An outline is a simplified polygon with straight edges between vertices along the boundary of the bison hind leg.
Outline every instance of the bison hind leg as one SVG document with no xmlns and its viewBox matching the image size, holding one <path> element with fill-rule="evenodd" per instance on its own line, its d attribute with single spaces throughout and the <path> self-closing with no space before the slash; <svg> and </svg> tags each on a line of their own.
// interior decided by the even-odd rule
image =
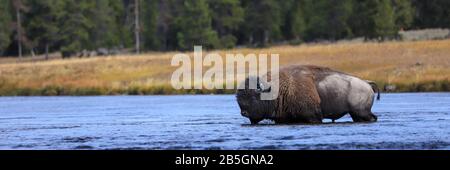
<svg viewBox="0 0 450 170">
<path fill-rule="evenodd" d="M 351 117 L 354 122 L 376 122 L 377 120 L 377 116 L 375 115 L 370 111 L 363 110 L 361 111 L 354 111 L 350 112 Z"/>
<path fill-rule="evenodd" d="M 323 123 L 322 120 L 322 119 L 315 118 L 313 119 L 308 120 L 308 123 L 315 124 L 319 124 Z"/>
</svg>

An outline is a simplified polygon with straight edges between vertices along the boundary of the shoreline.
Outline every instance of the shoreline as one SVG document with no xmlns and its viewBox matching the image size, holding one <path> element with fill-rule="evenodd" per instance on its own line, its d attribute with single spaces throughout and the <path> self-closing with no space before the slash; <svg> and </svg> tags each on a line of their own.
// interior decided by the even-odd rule
<svg viewBox="0 0 450 170">
<path fill-rule="evenodd" d="M 176 90 L 168 86 L 142 87 L 134 87 L 122 89 L 113 89 L 97 87 L 85 88 L 67 88 L 54 86 L 54 87 L 49 86 L 49 87 L 33 89 L 31 88 L 24 88 L 8 89 L 0 88 L 0 96 L 70 96 L 115 96 L 128 95 L 132 96 L 155 95 L 214 95 L 231 94 L 235 94 L 235 89 L 230 90 L 228 89 L 220 89 L 206 90 L 208 89 L 200 90 L 196 89 L 188 90 Z M 380 89 L 382 93 L 411 93 L 434 92 L 450 92 L 450 83 L 445 80 L 443 81 L 438 81 L 426 83 L 414 84 L 394 84 L 398 89 L 390 91 L 382 90 L 383 85 L 379 85 Z"/>
</svg>

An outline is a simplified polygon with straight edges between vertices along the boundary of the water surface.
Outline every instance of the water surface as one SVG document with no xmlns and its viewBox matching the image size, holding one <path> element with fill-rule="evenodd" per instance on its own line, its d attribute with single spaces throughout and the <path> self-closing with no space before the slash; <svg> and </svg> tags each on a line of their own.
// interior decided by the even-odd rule
<svg viewBox="0 0 450 170">
<path fill-rule="evenodd" d="M 0 149 L 446 149 L 450 149 L 450 93 L 400 93 L 396 94 L 382 94 L 381 100 L 374 104 L 373 111 L 378 117 L 378 123 L 353 123 L 348 115 L 340 119 L 335 123 L 327 123 L 319 125 L 275 125 L 268 121 L 256 126 L 250 125 L 249 121 L 240 115 L 238 106 L 233 95 L 131 96 L 66 97 L 0 97 Z"/>
</svg>

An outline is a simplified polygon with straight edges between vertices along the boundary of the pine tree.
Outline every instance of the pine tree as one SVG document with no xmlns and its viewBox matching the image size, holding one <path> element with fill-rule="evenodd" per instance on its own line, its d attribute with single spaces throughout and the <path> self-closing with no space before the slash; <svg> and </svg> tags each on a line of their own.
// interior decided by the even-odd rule
<svg viewBox="0 0 450 170">
<path fill-rule="evenodd" d="M 233 34 L 234 31 L 238 30 L 239 26 L 244 20 L 244 11 L 240 4 L 240 0 L 222 0 L 218 1 L 208 1 L 209 3 L 211 13 L 212 17 L 212 25 L 213 29 L 217 32 L 220 39 L 220 46 L 224 48 L 233 48 L 237 42 L 237 38 Z"/>
<path fill-rule="evenodd" d="M 142 11 L 141 15 L 144 16 L 141 18 L 144 18 L 142 22 L 143 26 L 142 29 L 143 47 L 146 49 L 153 50 L 157 50 L 161 48 L 161 43 L 163 43 L 159 40 L 157 24 L 158 24 L 158 21 L 157 21 L 160 10 L 158 8 L 158 4 L 159 6 L 158 0 L 147 0 L 143 2 L 142 3 Z"/>
<path fill-rule="evenodd" d="M 380 40 L 397 37 L 400 29 L 434 28 L 438 27 L 450 28 L 450 0 L 371 0 L 367 1 L 353 0 L 198 0 L 36 0 L 0 0 L 0 55 L 22 55 L 23 49 L 31 50 L 47 54 L 52 51 L 61 51 L 67 57 L 83 50 L 95 50 L 99 48 L 136 48 L 136 51 L 145 50 L 189 50 L 195 45 L 203 45 L 207 48 L 232 48 L 238 45 L 249 45 L 264 46 L 274 42 L 281 42 L 285 41 L 296 42 L 322 40 L 337 40 L 345 38 L 358 37 Z"/>
<path fill-rule="evenodd" d="M 196 45 L 201 45 L 207 48 L 214 48 L 218 46 L 218 37 L 216 32 L 212 29 L 211 24 L 211 16 L 208 9 L 208 3 L 204 0 L 198 0 L 194 1 L 186 0 L 180 0 L 181 6 L 180 10 L 174 21 L 174 26 L 176 30 L 176 36 L 177 46 L 179 50 L 187 50 L 191 49 Z"/>
<path fill-rule="evenodd" d="M 10 13 L 10 5 L 9 0 L 0 0 L 0 56 L 3 55 L 4 52 L 6 48 L 10 45 L 11 41 L 10 42 L 10 37 L 12 33 L 12 28 L 11 30 L 12 24 L 12 17 Z"/>
<path fill-rule="evenodd" d="M 156 37 L 158 44 L 158 49 L 161 50 L 171 50 L 176 49 L 177 46 L 176 33 L 174 21 L 177 12 L 181 11 L 180 8 L 181 5 L 177 5 L 177 1 L 179 4 L 179 1 L 173 0 L 159 0 L 157 8 L 158 8 L 158 12 L 156 20 Z"/>
<path fill-rule="evenodd" d="M 364 36 L 366 40 L 371 39 L 383 40 L 386 38 L 391 38 L 397 36 L 398 29 L 395 24 L 395 17 L 393 9 L 390 0 L 377 0 L 360 2 L 355 0 L 355 6 L 353 14 L 351 17 L 352 29 L 357 36 Z"/>
<path fill-rule="evenodd" d="M 118 6 L 117 1 L 105 0 L 96 0 L 94 1 L 89 1 L 89 6 L 87 9 L 87 18 L 92 24 L 92 29 L 89 30 L 89 35 L 91 48 L 110 48 L 119 46 L 120 42 L 120 36 L 119 21 L 118 23 L 114 5 Z"/>
<path fill-rule="evenodd" d="M 23 22 L 23 13 L 28 11 L 28 7 L 26 6 L 22 0 L 12 0 L 12 5 L 14 9 L 15 15 L 15 24 L 16 40 L 18 47 L 18 55 L 20 59 L 22 56 L 24 44 L 26 46 L 29 46 L 29 42 L 27 38 L 26 33 L 24 30 L 22 22 Z"/>
<path fill-rule="evenodd" d="M 135 20 L 134 24 L 135 42 L 135 51 L 138 55 L 140 53 L 141 43 L 141 37 L 140 35 L 141 31 L 140 14 L 140 0 L 134 0 L 134 22 Z"/>
<path fill-rule="evenodd" d="M 288 40 L 293 40 L 294 42 L 298 42 L 302 40 L 305 35 L 304 34 L 306 29 L 306 25 L 304 13 L 304 6 L 303 0 L 294 0 L 290 2 L 288 1 L 282 1 L 287 3 L 285 5 L 283 8 L 288 9 L 285 18 L 285 22 L 283 26 L 284 37 Z"/>
<path fill-rule="evenodd" d="M 328 20 L 327 15 L 328 2 L 327 1 L 305 0 L 304 0 L 303 5 L 304 5 L 305 21 L 307 26 L 306 31 L 306 33 L 305 40 L 310 41 L 318 39 L 327 39 L 326 35 L 330 28 L 327 28 L 327 24 Z"/>
<path fill-rule="evenodd" d="M 30 10 L 27 14 L 27 21 L 25 25 L 28 34 L 33 35 L 29 37 L 33 43 L 33 47 L 36 47 L 42 51 L 45 51 L 46 60 L 48 58 L 49 49 L 59 40 L 59 34 L 58 36 L 59 28 L 58 22 L 62 14 L 62 10 L 63 5 L 62 1 L 58 0 L 29 0 Z"/>
<path fill-rule="evenodd" d="M 415 7 L 416 11 L 416 15 L 417 15 L 414 22 L 414 25 L 419 28 L 450 28 L 450 1 L 448 0 L 414 0 L 413 3 Z"/>
<path fill-rule="evenodd" d="M 114 1 L 110 1 L 110 3 L 113 13 L 112 17 L 114 18 L 115 23 L 116 27 L 115 30 L 117 30 L 117 35 L 119 39 L 119 43 L 118 46 L 123 48 L 127 48 L 132 47 L 134 43 L 133 32 L 131 31 L 132 27 L 130 26 L 133 25 L 129 23 L 129 14 L 130 14 L 129 10 L 131 5 L 130 0 L 116 0 Z"/>
<path fill-rule="evenodd" d="M 350 0 L 332 0 L 324 1 L 304 0 L 305 19 L 307 27 L 306 34 L 308 35 L 305 37 L 308 41 L 320 39 L 335 40 L 352 36 L 352 30 L 349 24 L 350 20 L 349 21 L 350 17 L 353 12 L 353 2 Z"/>
<path fill-rule="evenodd" d="M 373 31 L 373 37 L 371 38 L 381 38 L 382 41 L 386 38 L 391 38 L 398 34 L 398 30 L 395 24 L 395 17 L 393 8 L 390 0 L 379 0 L 376 6 L 375 7 L 376 11 L 375 15 L 373 15 L 371 19 L 372 19 L 374 23 Z"/>
<path fill-rule="evenodd" d="M 249 43 L 254 45 L 261 46 L 266 46 L 271 42 L 280 39 L 282 36 L 281 31 L 282 21 L 282 15 L 280 5 L 276 0 L 248 0 L 242 2 L 245 9 L 245 21 L 243 26 L 244 32 L 245 37 L 247 37 Z"/>
<path fill-rule="evenodd" d="M 60 32 L 59 32 L 61 40 L 61 52 L 63 55 L 63 57 L 69 57 L 82 50 L 89 48 L 90 41 L 89 40 L 89 32 L 93 27 L 92 21 L 87 18 L 87 10 L 89 6 L 89 0 L 64 0 L 64 12 L 62 15 L 60 22 Z"/>
<path fill-rule="evenodd" d="M 411 0 L 392 0 L 395 14 L 395 24 L 398 28 L 399 29 L 406 29 L 410 27 L 411 26 L 414 19 L 414 15 L 415 11 L 413 7 L 412 6 Z"/>
<path fill-rule="evenodd" d="M 328 9 L 327 16 L 328 22 L 326 25 L 329 31 L 327 32 L 328 34 L 327 38 L 332 40 L 336 40 L 344 38 L 347 38 L 352 36 L 352 31 L 349 25 L 349 19 L 353 11 L 353 4 L 352 0 L 330 0 L 328 5 Z"/>
</svg>

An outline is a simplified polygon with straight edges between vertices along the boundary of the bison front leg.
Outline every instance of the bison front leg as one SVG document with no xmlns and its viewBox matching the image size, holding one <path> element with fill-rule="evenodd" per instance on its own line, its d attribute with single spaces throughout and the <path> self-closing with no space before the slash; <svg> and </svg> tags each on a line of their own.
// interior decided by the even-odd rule
<svg viewBox="0 0 450 170">
<path fill-rule="evenodd" d="M 262 120 L 258 119 L 251 119 L 250 117 L 250 121 L 252 125 L 255 125 L 257 124 Z"/>
<path fill-rule="evenodd" d="M 370 111 L 360 111 L 358 112 L 350 112 L 351 117 L 354 122 L 376 122 L 377 120 L 377 116 L 375 115 Z"/>
</svg>

